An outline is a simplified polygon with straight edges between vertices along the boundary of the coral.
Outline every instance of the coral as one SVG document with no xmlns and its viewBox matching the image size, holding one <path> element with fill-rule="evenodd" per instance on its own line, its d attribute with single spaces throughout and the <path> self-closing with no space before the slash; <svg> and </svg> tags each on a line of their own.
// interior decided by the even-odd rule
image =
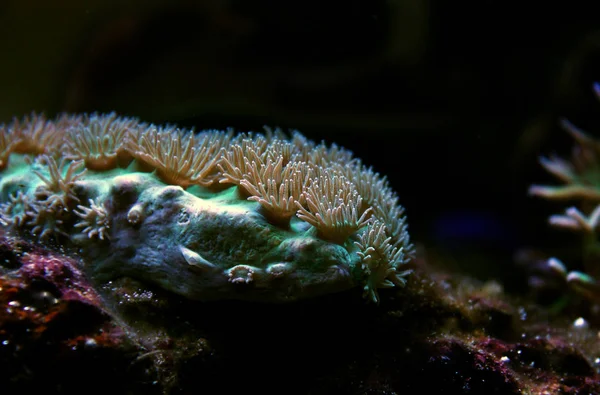
<svg viewBox="0 0 600 395">
<path fill-rule="evenodd" d="M 52 121 L 35 114 L 5 127 L 2 150 L 8 154 L 0 181 L 0 199 L 3 225 L 22 235 L 32 235 L 73 251 L 82 257 L 86 273 L 100 283 L 123 277 L 130 277 L 158 285 L 169 291 L 197 300 L 238 299 L 268 302 L 286 302 L 361 287 L 367 300 L 379 303 L 379 289 L 404 284 L 409 271 L 401 269 L 413 255 L 403 209 L 386 179 L 338 145 L 314 144 L 295 130 L 289 139 L 280 129 L 265 128 L 265 133 L 206 130 L 198 133 L 173 126 L 148 125 L 132 118 L 120 118 L 115 113 L 85 115 L 64 114 Z M 43 149 L 22 142 L 32 139 L 45 143 Z M 58 146 L 57 141 L 65 141 L 67 150 Z"/>
<path fill-rule="evenodd" d="M 0 125 L 0 170 L 4 169 L 8 163 L 8 159 L 11 153 L 14 149 L 17 143 L 17 141 L 5 125 Z"/>
<path fill-rule="evenodd" d="M 7 202 L 0 205 L 0 209 L 6 222 L 11 224 L 16 227 L 22 227 L 30 218 L 29 213 L 32 209 L 32 204 L 28 196 L 19 190 L 16 194 L 11 194 Z"/>
<path fill-rule="evenodd" d="M 69 117 L 64 117 L 56 122 L 49 120 L 42 114 L 37 114 L 33 113 L 29 116 L 25 116 L 21 120 L 15 119 L 10 128 L 15 143 L 14 152 L 22 154 L 26 154 L 39 155 L 53 151 L 59 148 L 67 129 L 66 127 L 56 128 L 60 122 L 68 126 L 71 122 Z"/>
<path fill-rule="evenodd" d="M 308 145 L 311 149 L 307 153 L 310 159 L 310 161 L 320 166 L 327 167 L 337 164 L 347 165 L 351 165 L 355 160 L 351 151 L 345 149 L 333 143 L 330 148 L 325 142 L 322 142 L 313 148 L 313 144 Z"/>
<path fill-rule="evenodd" d="M 533 185 L 530 189 L 531 194 L 554 200 L 561 200 L 580 199 L 590 201 L 600 201 L 600 143 L 577 128 L 567 120 L 563 120 L 562 125 L 574 139 L 576 143 L 572 151 L 571 162 L 555 156 L 540 158 L 540 164 L 549 172 L 566 184 L 558 187 Z"/>
<path fill-rule="evenodd" d="M 321 167 L 321 174 L 318 178 L 314 178 L 310 184 L 303 193 L 306 203 L 306 208 L 297 201 L 298 211 L 298 217 L 314 226 L 317 230 L 317 234 L 324 239 L 341 244 L 350 236 L 368 223 L 370 208 L 360 215 L 359 211 L 362 205 L 362 199 L 351 182 L 345 177 L 335 172 L 330 172 Z"/>
<path fill-rule="evenodd" d="M 397 272 L 397 270 L 405 261 L 403 248 L 394 247 L 391 243 L 392 237 L 387 236 L 386 227 L 384 223 L 378 220 L 369 223 L 365 232 L 361 233 L 359 242 L 354 242 L 359 249 L 358 254 L 360 256 L 362 268 L 367 277 L 366 283 L 364 287 L 365 295 L 375 302 L 379 302 L 377 291 L 378 288 L 390 288 L 396 286 L 404 286 L 406 282 L 405 277 L 410 271 Z"/>
<path fill-rule="evenodd" d="M 73 122 L 73 125 L 67 130 L 66 141 L 71 153 L 66 156 L 68 159 L 77 161 L 82 159 L 86 168 L 92 170 L 108 170 L 113 169 L 119 166 L 119 157 L 123 157 L 125 152 L 124 147 L 125 142 L 130 133 L 138 127 L 139 122 L 133 118 L 119 118 L 115 112 L 101 115 L 95 114 L 84 118 L 78 122 Z"/>
<path fill-rule="evenodd" d="M 242 180 L 253 162 L 261 166 L 264 162 L 265 153 L 267 149 L 268 141 L 264 136 L 260 135 L 254 137 L 252 134 L 239 134 L 232 142 L 226 151 L 222 154 L 221 159 L 217 166 L 220 170 L 219 183 L 224 184 L 229 184 L 240 185 Z M 250 193 L 244 190 L 246 196 Z"/>
<path fill-rule="evenodd" d="M 298 210 L 297 203 L 301 208 L 305 201 L 303 191 L 307 189 L 313 169 L 305 162 L 291 162 L 283 167 L 283 156 L 279 156 L 276 162 L 269 157 L 266 164 L 262 166 L 253 161 L 248 172 L 240 181 L 240 185 L 246 189 L 250 195 L 247 199 L 260 203 L 271 220 L 277 223 L 289 224 L 291 217 L 295 215 Z"/>
<path fill-rule="evenodd" d="M 83 228 L 82 232 L 86 234 L 89 238 L 98 237 L 101 241 L 109 238 L 108 233 L 110 226 L 110 218 L 104 206 L 99 205 L 91 199 L 89 199 L 90 207 L 79 205 L 76 207 L 82 211 L 75 211 L 73 212 L 83 220 L 74 225 L 76 227 Z"/>
<path fill-rule="evenodd" d="M 555 227 L 577 232 L 582 235 L 584 253 L 583 260 L 589 274 L 578 271 L 568 271 L 564 265 L 559 259 L 552 257 L 547 261 L 548 272 L 563 274 L 566 281 L 574 290 L 591 300 L 600 302 L 600 283 L 593 278 L 600 274 L 600 267 L 596 264 L 600 247 L 600 141 L 585 133 L 566 120 L 562 120 L 562 125 L 575 141 L 570 160 L 566 160 L 556 156 L 540 157 L 540 164 L 550 173 L 564 183 L 560 186 L 550 186 L 532 185 L 529 190 L 529 194 L 555 201 L 577 202 L 580 207 L 574 206 L 568 207 L 563 214 L 549 216 L 549 224 Z M 600 85 L 594 84 L 594 92 L 600 99 Z"/>
<path fill-rule="evenodd" d="M 65 222 L 66 213 L 61 206 L 56 205 L 43 200 L 42 202 L 36 202 L 30 205 L 30 210 L 26 213 L 31 219 L 26 223 L 31 229 L 31 234 L 36 236 L 41 240 L 46 241 L 52 239 L 56 239 L 61 236 L 67 238 L 70 236 L 66 233 Z"/>
<path fill-rule="evenodd" d="M 54 208 L 58 206 L 67 207 L 71 201 L 79 201 L 73 190 L 76 181 L 82 178 L 87 170 L 85 169 L 78 173 L 76 172 L 82 165 L 83 161 L 69 161 L 63 157 L 58 164 L 52 156 L 42 155 L 40 163 L 44 164 L 46 169 L 48 176 L 44 175 L 41 170 L 31 170 L 42 180 L 45 185 L 36 191 L 36 197 L 40 200 L 45 199 L 48 203 L 49 207 Z"/>
<path fill-rule="evenodd" d="M 152 126 L 139 134 L 139 139 L 127 139 L 127 148 L 133 156 L 155 169 L 158 177 L 163 181 L 167 183 L 181 186 L 185 188 L 195 184 L 206 186 L 210 185 L 213 181 L 211 174 L 216 165 L 221 148 L 226 145 L 230 137 L 227 133 L 218 132 L 201 134 L 199 142 L 193 131 L 185 131 L 167 126 L 163 127 Z"/>
</svg>

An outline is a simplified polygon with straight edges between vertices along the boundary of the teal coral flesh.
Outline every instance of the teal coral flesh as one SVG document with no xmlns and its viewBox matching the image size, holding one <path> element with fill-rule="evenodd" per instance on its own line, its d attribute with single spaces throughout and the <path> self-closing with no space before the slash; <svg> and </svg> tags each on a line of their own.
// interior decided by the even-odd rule
<svg viewBox="0 0 600 395">
<path fill-rule="evenodd" d="M 368 300 L 379 302 L 379 289 L 404 284 L 409 271 L 403 268 L 415 252 L 409 239 L 404 211 L 386 178 L 368 168 L 349 151 L 334 145 L 316 144 L 295 131 L 289 136 L 279 130 L 265 129 L 264 133 L 239 133 L 211 130 L 198 133 L 169 126 L 156 126 L 112 114 L 64 115 L 52 120 L 36 114 L 0 127 L 0 225 L 20 234 L 72 249 L 82 256 L 86 272 L 100 282 L 123 276 L 141 279 L 194 300 L 236 299 L 269 302 L 284 302 L 341 291 L 359 286 Z"/>
</svg>

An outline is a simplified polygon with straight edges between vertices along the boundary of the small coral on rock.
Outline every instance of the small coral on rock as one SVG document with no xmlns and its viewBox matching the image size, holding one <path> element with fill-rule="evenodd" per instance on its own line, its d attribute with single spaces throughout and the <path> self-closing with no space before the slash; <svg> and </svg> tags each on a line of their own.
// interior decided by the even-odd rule
<svg viewBox="0 0 600 395">
<path fill-rule="evenodd" d="M 170 126 L 149 125 L 133 119 L 110 114 L 62 115 L 53 120 L 34 114 L 0 128 L 0 223 L 14 231 L 76 249 L 86 261 L 85 270 L 92 278 L 102 281 L 124 276 L 154 283 L 168 290 L 196 300 L 235 299 L 280 302 L 325 294 L 361 286 L 368 300 L 379 301 L 378 289 L 404 284 L 409 271 L 402 268 L 413 254 L 403 209 L 385 177 L 366 167 L 349 151 L 334 145 L 316 144 L 294 131 L 290 138 L 280 130 L 266 129 L 264 133 L 207 130 L 199 133 Z"/>
</svg>

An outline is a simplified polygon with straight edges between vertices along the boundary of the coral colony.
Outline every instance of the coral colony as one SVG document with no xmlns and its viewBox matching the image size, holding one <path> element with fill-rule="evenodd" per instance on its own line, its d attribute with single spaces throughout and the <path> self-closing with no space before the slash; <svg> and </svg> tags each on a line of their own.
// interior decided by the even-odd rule
<svg viewBox="0 0 600 395">
<path fill-rule="evenodd" d="M 532 185 L 529 190 L 530 194 L 555 201 L 575 201 L 579 203 L 579 207 L 573 206 L 567 208 L 563 214 L 553 215 L 549 218 L 549 223 L 553 226 L 579 232 L 583 235 L 584 263 L 589 274 L 577 271 L 567 272 L 564 264 L 558 258 L 550 258 L 547 263 L 548 268 L 565 278 L 567 282 L 573 289 L 587 298 L 600 302 L 600 284 L 591 274 L 600 275 L 600 268 L 598 264 L 600 241 L 600 141 L 589 136 L 566 120 L 562 120 L 562 127 L 572 136 L 576 143 L 572 151 L 572 156 L 570 161 L 554 156 L 540 158 L 540 163 L 547 171 L 564 183 L 560 186 L 548 186 Z M 600 98 L 600 84 L 594 84 L 594 91 Z"/>
<path fill-rule="evenodd" d="M 264 133 L 239 133 L 211 130 L 197 133 L 172 126 L 158 126 L 111 114 L 62 115 L 53 120 L 34 114 L 0 127 L 0 222 L 3 227 L 52 245 L 71 249 L 83 258 L 85 272 L 95 280 L 104 281 L 120 276 L 127 276 L 151 283 L 194 300 L 236 299 L 269 302 L 284 302 L 336 292 L 360 285 L 369 301 L 379 302 L 378 289 L 403 285 L 410 271 L 402 268 L 415 252 L 408 236 L 403 209 L 386 179 L 366 166 L 350 152 L 335 145 L 316 144 L 295 131 L 289 136 L 279 130 L 265 129 Z"/>
</svg>

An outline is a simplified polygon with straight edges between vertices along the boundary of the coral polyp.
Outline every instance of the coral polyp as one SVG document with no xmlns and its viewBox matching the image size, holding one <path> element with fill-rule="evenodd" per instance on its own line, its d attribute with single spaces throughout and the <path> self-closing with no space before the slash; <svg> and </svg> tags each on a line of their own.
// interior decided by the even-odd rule
<svg viewBox="0 0 600 395">
<path fill-rule="evenodd" d="M 361 287 L 369 300 L 379 302 L 379 289 L 404 284 L 409 271 L 403 267 L 415 253 L 408 234 L 404 211 L 386 178 L 367 167 L 349 151 L 335 145 L 316 144 L 295 131 L 289 136 L 280 130 L 267 129 L 262 133 L 208 130 L 197 133 L 172 126 L 159 126 L 112 114 L 63 114 L 52 120 L 36 114 L 0 127 L 0 224 L 14 232 L 75 251 L 82 257 L 85 272 L 100 283 L 118 277 L 131 277 L 154 284 L 194 300 L 235 299 L 268 302 L 286 302 Z"/>
<path fill-rule="evenodd" d="M 600 140 L 586 133 L 567 120 L 562 120 L 561 125 L 571 135 L 575 142 L 570 159 L 564 159 L 557 156 L 545 157 L 540 157 L 540 164 L 550 173 L 564 184 L 559 186 L 532 185 L 529 190 L 529 194 L 555 201 L 566 201 L 576 205 L 568 207 L 562 214 L 556 214 L 549 217 L 549 224 L 555 227 L 579 233 L 582 237 L 583 254 L 582 259 L 587 273 L 576 271 L 568 271 L 562 262 L 556 258 L 550 258 L 547 264 L 555 273 L 561 273 L 568 284 L 578 293 L 591 300 L 600 303 L 600 269 L 598 264 L 600 241 Z M 595 94 L 600 98 L 600 84 L 596 83 L 594 87 Z"/>
</svg>

